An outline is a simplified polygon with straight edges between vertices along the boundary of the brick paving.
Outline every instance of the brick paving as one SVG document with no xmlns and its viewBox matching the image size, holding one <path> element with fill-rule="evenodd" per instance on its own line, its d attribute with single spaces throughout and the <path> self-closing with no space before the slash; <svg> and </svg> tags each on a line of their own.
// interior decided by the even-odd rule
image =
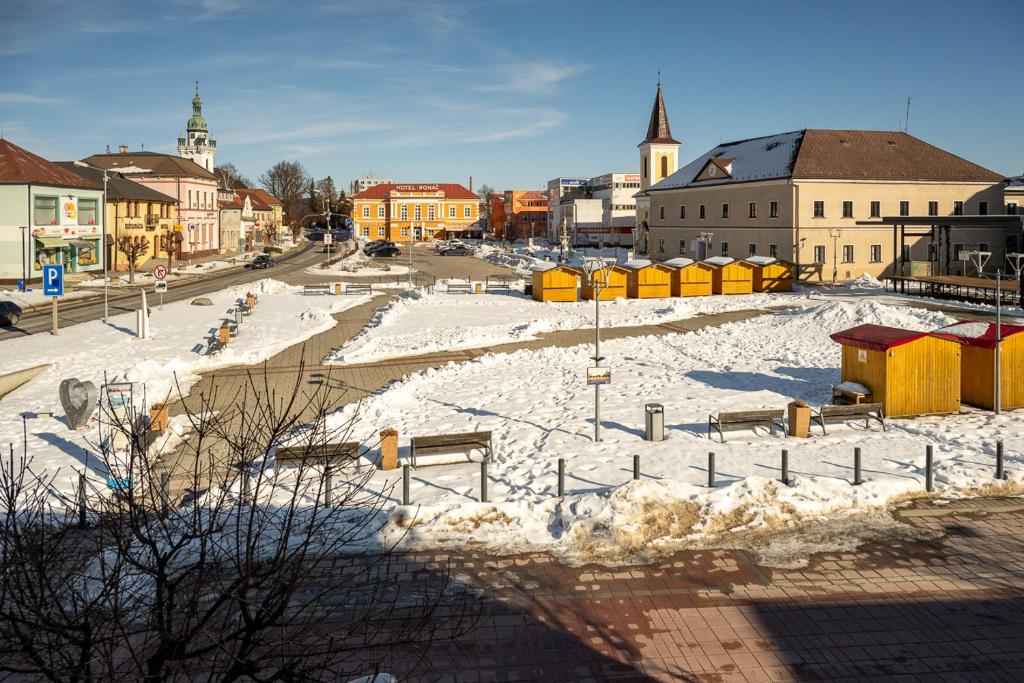
<svg viewBox="0 0 1024 683">
<path fill-rule="evenodd" d="M 450 564 L 453 578 L 467 587 L 481 591 L 479 620 L 466 636 L 430 647 L 421 665 L 409 669 L 421 653 L 394 651 L 381 665 L 402 680 L 481 681 L 593 681 L 616 680 L 687 681 L 806 681 L 810 680 L 885 681 L 1024 681 L 1024 506 L 980 498 L 944 508 L 930 507 L 924 514 L 896 512 L 898 518 L 943 534 L 934 541 L 878 541 L 854 551 L 816 554 L 805 568 L 785 570 L 759 568 L 744 551 L 689 550 L 650 565 L 619 568 L 565 566 L 543 554 L 496 558 L 467 553 L 427 552 L 403 556 L 394 570 L 394 580 L 418 586 L 428 585 L 439 568 Z"/>
</svg>

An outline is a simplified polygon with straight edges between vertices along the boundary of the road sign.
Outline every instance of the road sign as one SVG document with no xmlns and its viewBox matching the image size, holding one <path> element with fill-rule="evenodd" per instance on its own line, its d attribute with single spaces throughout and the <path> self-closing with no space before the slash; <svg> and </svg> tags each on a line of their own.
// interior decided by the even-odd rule
<svg viewBox="0 0 1024 683">
<path fill-rule="evenodd" d="M 158 280 L 155 284 L 155 292 L 162 294 L 167 292 L 168 286 L 167 282 L 163 280 Z"/>
<path fill-rule="evenodd" d="M 63 279 L 64 270 L 62 265 L 43 265 L 44 296 L 63 296 L 64 292 Z"/>
<path fill-rule="evenodd" d="M 164 264 L 159 264 L 154 267 L 152 272 L 154 277 L 158 281 L 162 281 L 166 279 L 167 275 L 167 268 Z"/>
<path fill-rule="evenodd" d="M 329 232 L 325 232 L 323 238 L 323 243 L 326 245 L 331 245 L 333 242 L 333 235 Z"/>
</svg>

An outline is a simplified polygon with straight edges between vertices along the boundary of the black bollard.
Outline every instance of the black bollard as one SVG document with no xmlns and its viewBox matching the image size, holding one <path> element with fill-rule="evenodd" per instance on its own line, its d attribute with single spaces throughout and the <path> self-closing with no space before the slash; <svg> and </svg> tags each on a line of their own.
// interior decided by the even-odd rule
<svg viewBox="0 0 1024 683">
<path fill-rule="evenodd" d="M 863 483 L 862 476 L 862 472 L 861 447 L 855 447 L 854 452 L 854 485 L 859 485 Z"/>
<path fill-rule="evenodd" d="M 933 492 L 933 445 L 926 445 L 926 492 Z"/>
<path fill-rule="evenodd" d="M 712 489 L 715 485 L 715 455 L 713 452 L 709 452 L 708 457 L 708 487 Z"/>
<path fill-rule="evenodd" d="M 488 502 L 487 482 L 488 484 L 487 471 L 488 463 L 485 458 L 481 463 L 481 491 L 480 500 L 484 503 Z"/>
<path fill-rule="evenodd" d="M 1004 470 L 1004 457 L 1003 442 L 999 440 L 996 445 L 996 467 L 995 478 L 998 480 L 1002 480 L 1006 478 Z"/>
<path fill-rule="evenodd" d="M 562 497 L 564 494 L 565 458 L 558 458 L 557 496 Z"/>
<path fill-rule="evenodd" d="M 789 474 L 788 451 L 789 450 L 783 449 L 781 455 L 781 475 L 780 479 L 782 483 L 788 486 L 789 484 Z"/>
<path fill-rule="evenodd" d="M 640 480 L 640 455 L 633 455 L 633 480 Z"/>
<path fill-rule="evenodd" d="M 402 504 L 406 506 L 410 504 L 410 466 L 407 464 L 403 464 L 402 469 Z"/>
<path fill-rule="evenodd" d="M 78 496 L 78 524 L 79 528 L 86 528 L 87 524 L 86 497 L 86 482 L 84 470 L 79 472 L 77 498 Z"/>
</svg>

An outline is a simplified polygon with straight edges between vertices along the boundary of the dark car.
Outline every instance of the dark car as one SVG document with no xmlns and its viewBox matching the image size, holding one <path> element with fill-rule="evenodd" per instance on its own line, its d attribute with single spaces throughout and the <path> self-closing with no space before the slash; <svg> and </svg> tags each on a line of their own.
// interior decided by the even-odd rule
<svg viewBox="0 0 1024 683">
<path fill-rule="evenodd" d="M 23 313 L 21 308 L 12 301 L 0 301 L 0 326 L 12 326 L 17 325 Z"/>
<path fill-rule="evenodd" d="M 400 256 L 401 252 L 398 247 L 393 244 L 380 247 L 371 253 L 372 257 L 393 258 Z"/>
<path fill-rule="evenodd" d="M 451 247 L 441 250 L 440 255 L 445 256 L 462 256 L 469 255 L 470 251 L 467 247 L 463 246 L 454 246 L 456 247 Z"/>
<path fill-rule="evenodd" d="M 331 243 L 325 242 L 321 248 L 322 253 L 332 253 L 336 251 L 337 247 L 336 243 L 332 242 Z"/>
<path fill-rule="evenodd" d="M 381 241 L 371 242 L 365 246 L 363 250 L 365 255 L 373 255 L 378 251 L 389 247 L 394 248 L 395 244 L 392 242 L 383 240 Z"/>
<path fill-rule="evenodd" d="M 270 254 L 262 253 L 255 256 L 252 262 L 252 269 L 262 269 L 272 267 L 275 265 L 273 258 Z"/>
</svg>

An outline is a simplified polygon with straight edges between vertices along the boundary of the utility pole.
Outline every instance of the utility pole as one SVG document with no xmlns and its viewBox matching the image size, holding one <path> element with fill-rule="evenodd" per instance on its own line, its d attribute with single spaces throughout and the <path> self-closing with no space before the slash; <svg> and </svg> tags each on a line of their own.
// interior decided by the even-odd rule
<svg viewBox="0 0 1024 683">
<path fill-rule="evenodd" d="M 593 358 L 596 367 L 601 367 L 601 363 L 604 359 L 600 352 L 600 310 L 601 292 L 608 276 L 604 268 L 605 264 L 598 256 L 589 260 L 581 259 L 582 264 L 588 276 L 594 292 L 595 310 L 595 352 Z M 594 382 L 594 443 L 601 442 L 600 429 L 600 383 Z"/>
<path fill-rule="evenodd" d="M 995 384 L 994 413 L 998 416 L 1001 412 L 1001 310 L 1001 269 L 997 269 L 996 278 L 996 319 L 995 342 L 995 376 L 994 380 Z"/>
<path fill-rule="evenodd" d="M 841 229 L 829 229 L 829 235 L 832 239 L 833 243 L 833 262 L 832 285 L 834 288 L 836 285 L 838 269 L 838 240 L 841 235 Z"/>
</svg>

